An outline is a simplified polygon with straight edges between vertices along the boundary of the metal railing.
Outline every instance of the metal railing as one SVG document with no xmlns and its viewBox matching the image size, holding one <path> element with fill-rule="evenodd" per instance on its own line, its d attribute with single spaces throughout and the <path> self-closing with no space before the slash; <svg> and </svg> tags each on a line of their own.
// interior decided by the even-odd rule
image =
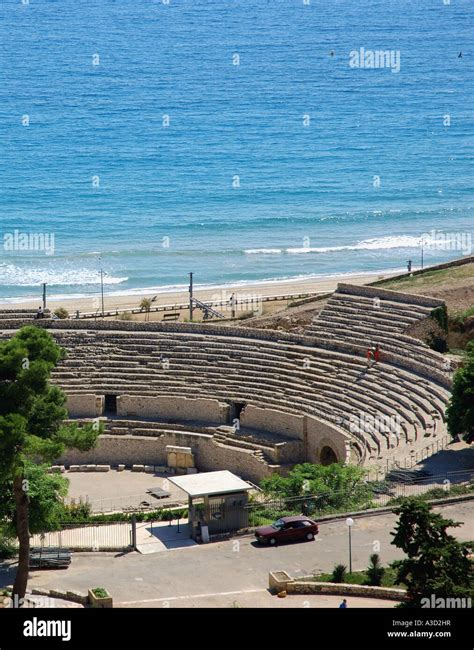
<svg viewBox="0 0 474 650">
<path fill-rule="evenodd" d="M 30 546 L 46 548 L 54 547 L 82 551 L 128 550 L 132 545 L 132 522 L 108 522 L 106 523 L 82 524 L 62 524 L 59 530 L 35 534 L 30 539 Z"/>
<path fill-rule="evenodd" d="M 420 449 L 408 451 L 408 455 L 401 459 L 387 459 L 383 465 L 368 467 L 369 476 L 371 480 L 381 480 L 392 471 L 397 470 L 408 470 L 412 469 L 419 463 L 437 453 L 446 449 L 453 440 L 451 436 L 446 434 L 428 444 Z"/>
<path fill-rule="evenodd" d="M 365 482 L 348 491 L 331 491 L 321 494 L 311 494 L 294 497 L 283 497 L 271 499 L 262 495 L 255 497 L 246 507 L 248 511 L 249 526 L 255 526 L 266 525 L 284 516 L 299 515 L 303 514 L 316 519 L 324 515 L 344 513 L 351 511 L 368 510 L 389 505 L 397 499 L 413 496 L 420 496 L 432 490 L 438 489 L 433 498 L 449 497 L 454 487 L 471 482 L 474 477 L 474 469 L 460 472 L 448 472 L 438 476 L 424 476 L 415 481 L 389 481 L 385 480 Z"/>
<path fill-rule="evenodd" d="M 119 308 L 104 310 L 103 316 L 100 308 L 94 312 L 81 312 L 77 310 L 71 314 L 70 318 L 100 318 L 104 317 L 117 316 L 123 313 L 128 313 L 133 314 L 174 311 L 183 311 L 189 309 L 189 302 L 155 306 L 147 310 L 138 307 L 126 308 Z M 308 293 L 275 295 L 267 296 L 256 296 L 238 299 L 232 304 L 239 310 L 244 306 L 250 310 L 260 303 L 278 301 L 289 301 L 305 299 L 313 299 L 325 294 L 327 292 L 306 292 Z M 220 307 L 231 310 L 232 306 L 230 299 L 218 301 L 214 300 L 208 300 L 204 301 L 206 305 L 216 308 Z"/>
<path fill-rule="evenodd" d="M 91 498 L 87 495 L 79 499 L 67 497 L 65 501 L 66 505 L 79 505 L 82 503 L 89 504 L 91 514 L 108 514 L 120 512 L 145 512 L 166 509 L 177 506 L 187 507 L 187 500 L 185 501 L 170 497 L 161 500 L 157 500 L 150 495 L 146 495 L 142 494 L 126 495 L 107 498 Z"/>
</svg>

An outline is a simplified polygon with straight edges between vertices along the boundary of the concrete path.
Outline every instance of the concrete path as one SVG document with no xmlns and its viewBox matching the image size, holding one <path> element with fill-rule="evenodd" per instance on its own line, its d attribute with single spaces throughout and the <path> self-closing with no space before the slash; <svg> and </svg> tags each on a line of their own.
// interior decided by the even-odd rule
<svg viewBox="0 0 474 650">
<path fill-rule="evenodd" d="M 184 523 L 177 524 L 173 522 L 171 526 L 168 522 L 159 522 L 150 524 L 149 522 L 137 524 L 137 550 L 142 554 L 148 554 L 166 551 L 176 549 L 180 549 L 199 546 L 195 541 L 190 538 L 189 524 L 183 520 Z"/>
</svg>

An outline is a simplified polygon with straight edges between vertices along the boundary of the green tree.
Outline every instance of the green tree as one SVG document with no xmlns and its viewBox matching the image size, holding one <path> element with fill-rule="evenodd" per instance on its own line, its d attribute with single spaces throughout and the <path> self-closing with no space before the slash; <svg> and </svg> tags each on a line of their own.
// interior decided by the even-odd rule
<svg viewBox="0 0 474 650">
<path fill-rule="evenodd" d="M 431 598 L 432 595 L 446 598 L 471 596 L 473 580 L 472 564 L 468 556 L 471 551 L 471 544 L 458 542 L 453 536 L 447 533 L 448 528 L 456 527 L 461 524 L 444 518 L 439 514 L 433 513 L 429 504 L 419 499 L 412 497 L 404 500 L 394 513 L 400 516 L 391 542 L 406 554 L 407 559 L 396 561 L 391 565 L 397 570 L 396 582 L 406 585 L 409 602 L 404 606 L 421 607 L 423 598 Z"/>
<path fill-rule="evenodd" d="M 260 485 L 267 496 L 290 500 L 301 496 L 303 501 L 305 496 L 314 495 L 318 498 L 309 509 L 332 509 L 361 504 L 369 499 L 371 494 L 370 488 L 365 481 L 367 471 L 362 468 L 354 465 L 344 465 L 337 463 L 325 466 L 307 463 L 294 466 L 286 478 L 276 474 L 262 480 Z M 307 510 L 304 514 L 311 514 Z"/>
<path fill-rule="evenodd" d="M 59 387 L 50 384 L 50 373 L 65 354 L 46 330 L 33 326 L 27 326 L 18 331 L 12 338 L 0 344 L 0 484 L 5 487 L 0 496 L 0 512 L 8 508 L 8 502 L 13 503 L 11 517 L 19 543 L 18 567 L 12 593 L 22 599 L 25 595 L 28 579 L 30 526 L 40 522 L 47 523 L 47 508 L 41 508 L 41 503 L 55 502 L 64 489 L 58 481 L 51 477 L 40 482 L 31 462 L 50 463 L 61 456 L 67 447 L 84 451 L 94 447 L 101 428 L 92 423 L 83 427 L 63 423 L 68 414 L 65 405 L 66 397 Z"/>
<path fill-rule="evenodd" d="M 60 474 L 48 472 L 49 467 L 45 464 L 38 465 L 26 459 L 24 466 L 24 479 L 28 488 L 29 512 L 29 529 L 31 534 L 57 529 L 59 521 L 65 516 L 66 510 L 63 499 L 68 494 L 69 480 Z M 15 520 L 15 501 L 12 480 L 7 480 L 0 488 L 2 492 L 0 503 L 0 519 L 7 521 L 6 532 L 16 537 Z"/>
<path fill-rule="evenodd" d="M 151 299 L 145 298 L 143 298 L 140 303 L 140 307 L 141 311 L 145 311 L 145 320 L 148 321 L 152 303 Z"/>
<path fill-rule="evenodd" d="M 470 341 L 466 349 L 467 355 L 467 359 L 463 366 L 457 370 L 454 376 L 451 399 L 446 411 L 447 426 L 450 433 L 453 437 L 457 436 L 461 436 L 469 443 L 474 440 L 474 341 Z"/>
</svg>

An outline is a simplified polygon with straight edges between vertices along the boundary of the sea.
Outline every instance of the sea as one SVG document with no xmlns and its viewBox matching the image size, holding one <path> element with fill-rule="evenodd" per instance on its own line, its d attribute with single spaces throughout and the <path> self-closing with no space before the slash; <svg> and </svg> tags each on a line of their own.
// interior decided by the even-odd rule
<svg viewBox="0 0 474 650">
<path fill-rule="evenodd" d="M 195 286 L 249 285 L 255 282 L 405 270 L 410 260 L 413 268 L 439 263 L 472 254 L 474 227 L 473 174 L 474 2 L 468 0 L 51 0 L 1 0 L 0 17 L 0 302 L 39 297 L 42 283 L 47 283 L 50 297 L 87 296 L 99 292 L 102 269 L 106 294 L 165 292 L 187 287 L 189 271 L 194 273 Z"/>
</svg>

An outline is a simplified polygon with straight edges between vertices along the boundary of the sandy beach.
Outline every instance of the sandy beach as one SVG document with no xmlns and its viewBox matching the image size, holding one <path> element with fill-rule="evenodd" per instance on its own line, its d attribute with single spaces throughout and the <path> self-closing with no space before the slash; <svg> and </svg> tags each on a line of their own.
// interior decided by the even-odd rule
<svg viewBox="0 0 474 650">
<path fill-rule="evenodd" d="M 292 296 L 306 294 L 323 293 L 333 291 L 339 282 L 347 282 L 357 284 L 366 284 L 379 279 L 394 277 L 395 273 L 377 274 L 346 275 L 316 278 L 298 279 L 221 287 L 204 288 L 194 287 L 194 296 L 202 301 L 225 302 L 229 300 L 233 292 L 238 301 L 258 301 L 265 297 L 272 296 Z M 137 308 L 144 297 L 153 299 L 153 307 L 164 305 L 170 306 L 188 303 L 188 294 L 187 290 L 160 293 L 158 289 L 154 292 L 119 295 L 104 295 L 104 311 L 119 310 Z M 63 306 L 72 316 L 77 310 L 81 312 L 95 312 L 101 310 L 101 300 L 100 287 L 97 292 L 88 297 L 55 298 L 47 299 L 47 307 L 52 310 Z M 38 287 L 38 298 L 34 300 L 20 301 L 16 303 L 0 301 L 0 307 L 11 309 L 16 306 L 21 309 L 38 307 L 42 301 L 41 287 Z"/>
</svg>

